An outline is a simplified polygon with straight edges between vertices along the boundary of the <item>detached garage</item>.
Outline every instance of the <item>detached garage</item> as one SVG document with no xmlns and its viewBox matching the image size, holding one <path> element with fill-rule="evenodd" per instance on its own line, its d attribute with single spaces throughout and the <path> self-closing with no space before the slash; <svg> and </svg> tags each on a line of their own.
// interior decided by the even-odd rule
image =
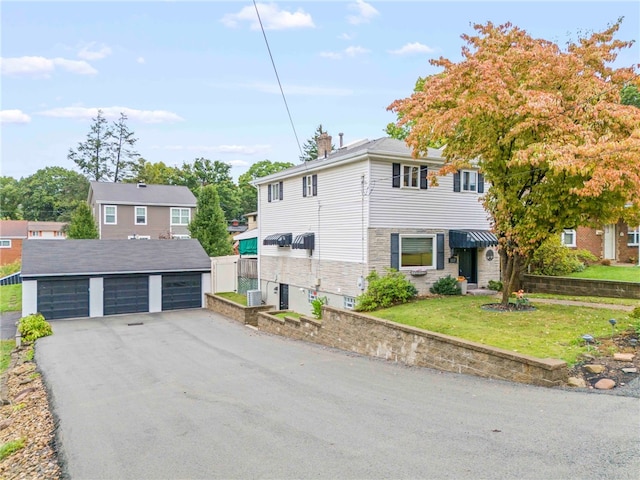
<svg viewBox="0 0 640 480">
<path fill-rule="evenodd" d="M 48 320 L 89 316 L 96 317 L 108 315 L 193 308 L 202 308 L 204 304 L 204 294 L 210 290 L 210 259 L 197 240 L 68 240 L 62 241 L 28 240 L 24 242 L 22 260 L 23 295 L 22 316 L 39 312 Z"/>
</svg>

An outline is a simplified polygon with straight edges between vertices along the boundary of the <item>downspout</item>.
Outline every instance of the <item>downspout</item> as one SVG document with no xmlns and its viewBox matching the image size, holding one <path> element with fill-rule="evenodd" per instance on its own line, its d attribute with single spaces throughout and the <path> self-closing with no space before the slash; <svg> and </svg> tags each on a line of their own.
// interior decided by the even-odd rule
<svg viewBox="0 0 640 480">
<path fill-rule="evenodd" d="M 262 230 L 261 223 L 262 215 L 260 205 L 261 205 L 260 190 L 259 186 L 255 184 L 251 184 L 257 191 L 257 213 L 258 211 L 257 220 L 257 227 L 259 233 L 257 239 L 257 266 L 258 286 L 258 290 L 262 291 L 261 286 L 261 257 L 260 238 Z M 264 300 L 266 305 L 266 298 L 262 300 Z"/>
</svg>

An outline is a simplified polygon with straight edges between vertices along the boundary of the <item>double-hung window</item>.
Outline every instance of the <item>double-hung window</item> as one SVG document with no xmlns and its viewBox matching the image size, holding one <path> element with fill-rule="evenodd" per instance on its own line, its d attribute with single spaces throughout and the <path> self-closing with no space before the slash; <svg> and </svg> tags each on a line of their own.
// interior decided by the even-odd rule
<svg viewBox="0 0 640 480">
<path fill-rule="evenodd" d="M 104 224 L 109 225 L 116 225 L 117 223 L 117 207 L 112 205 L 105 205 L 104 208 Z"/>
<path fill-rule="evenodd" d="M 267 185 L 268 202 L 280 201 L 283 200 L 283 182 L 278 182 L 271 184 Z"/>
<path fill-rule="evenodd" d="M 138 225 L 146 225 L 147 223 L 147 207 L 141 206 L 136 206 L 135 209 L 135 224 Z"/>
<path fill-rule="evenodd" d="M 461 187 L 462 191 L 469 192 L 477 192 L 477 172 L 473 171 L 465 171 L 467 170 L 461 172 Z"/>
<path fill-rule="evenodd" d="M 1 239 L 0 242 L 0 248 L 11 248 L 12 244 L 10 239 Z"/>
<path fill-rule="evenodd" d="M 638 246 L 640 243 L 640 227 L 638 227 L 634 230 L 629 229 L 628 232 L 628 241 L 627 245 L 630 246 Z"/>
<path fill-rule="evenodd" d="M 571 247 L 576 247 L 576 230 L 574 229 L 566 229 L 562 232 L 561 241 L 564 246 Z"/>
<path fill-rule="evenodd" d="M 317 174 L 303 176 L 303 197 L 308 197 L 317 196 Z"/>
<path fill-rule="evenodd" d="M 411 235 L 400 235 L 400 268 L 410 269 L 420 267 L 436 267 L 436 244 L 434 235 L 419 236 Z"/>
<path fill-rule="evenodd" d="M 171 225 L 188 225 L 190 222 L 190 208 L 171 208 Z"/>
<path fill-rule="evenodd" d="M 402 188 L 419 188 L 419 170 L 420 170 L 418 165 L 403 165 Z"/>
</svg>

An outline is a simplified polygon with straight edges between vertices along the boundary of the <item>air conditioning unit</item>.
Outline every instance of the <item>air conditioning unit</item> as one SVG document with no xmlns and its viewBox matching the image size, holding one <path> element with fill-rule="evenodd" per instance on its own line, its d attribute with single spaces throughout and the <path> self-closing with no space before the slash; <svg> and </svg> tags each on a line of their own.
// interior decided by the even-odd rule
<svg viewBox="0 0 640 480">
<path fill-rule="evenodd" d="M 254 306 L 260 306 L 261 304 L 261 291 L 259 290 L 248 290 L 247 293 L 247 306 L 251 307 Z"/>
</svg>

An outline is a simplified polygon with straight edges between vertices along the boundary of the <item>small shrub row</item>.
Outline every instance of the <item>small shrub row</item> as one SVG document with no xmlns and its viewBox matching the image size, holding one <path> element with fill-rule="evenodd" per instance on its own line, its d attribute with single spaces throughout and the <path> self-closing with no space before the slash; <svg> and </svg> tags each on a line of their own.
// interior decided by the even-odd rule
<svg viewBox="0 0 640 480">
<path fill-rule="evenodd" d="M 458 282 L 457 278 L 452 277 L 451 275 L 448 275 L 439 279 L 431 286 L 429 291 L 433 294 L 444 295 L 461 295 L 461 288 Z"/>
<path fill-rule="evenodd" d="M 18 330 L 24 340 L 30 342 L 42 337 L 52 335 L 52 330 L 51 326 L 40 313 L 39 313 L 20 318 Z"/>
<path fill-rule="evenodd" d="M 387 308 L 399 303 L 404 303 L 416 297 L 418 292 L 414 284 L 410 281 L 401 273 L 393 269 L 387 269 L 386 275 L 380 276 L 374 269 L 367 277 L 368 286 L 366 292 L 357 297 L 355 311 L 372 311 L 381 308 Z"/>
<path fill-rule="evenodd" d="M 589 265 L 597 262 L 598 258 L 587 250 L 575 250 L 562 245 L 559 236 L 552 236 L 537 249 L 532 256 L 530 264 L 532 274 L 541 275 L 560 276 L 582 271 Z"/>
</svg>

